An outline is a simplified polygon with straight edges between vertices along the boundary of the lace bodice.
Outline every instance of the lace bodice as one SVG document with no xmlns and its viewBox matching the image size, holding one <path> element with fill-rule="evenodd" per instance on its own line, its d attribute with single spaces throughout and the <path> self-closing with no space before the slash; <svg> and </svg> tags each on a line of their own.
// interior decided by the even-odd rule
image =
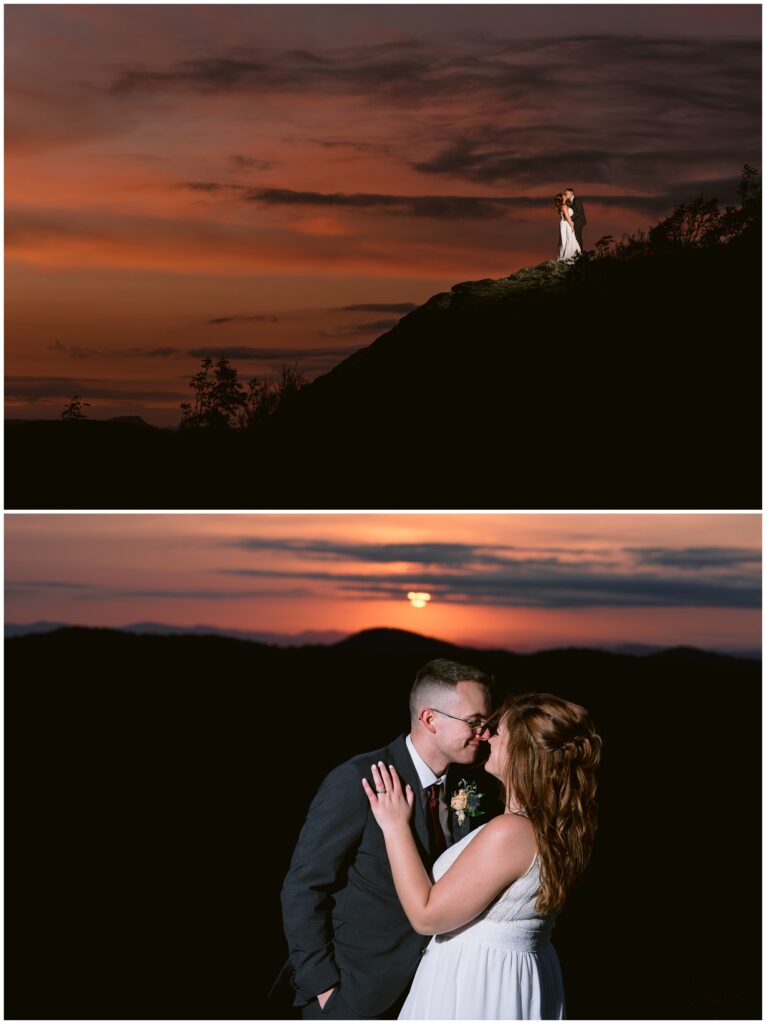
<svg viewBox="0 0 766 1024">
<path fill-rule="evenodd" d="M 537 940 L 547 939 L 553 927 L 556 915 L 542 915 L 534 908 L 540 885 L 539 866 L 539 857 L 537 853 L 528 870 L 495 898 L 483 912 L 473 921 L 461 928 L 436 938 L 443 940 L 462 934 L 486 921 L 502 924 L 520 923 L 520 931 Z M 443 876 L 467 845 L 486 826 L 482 825 L 444 852 L 434 864 L 433 873 L 436 881 Z"/>
</svg>

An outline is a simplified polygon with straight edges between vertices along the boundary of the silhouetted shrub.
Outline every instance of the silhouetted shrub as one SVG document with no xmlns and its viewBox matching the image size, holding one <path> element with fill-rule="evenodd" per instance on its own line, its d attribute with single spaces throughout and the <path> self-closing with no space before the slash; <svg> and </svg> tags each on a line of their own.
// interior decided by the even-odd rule
<svg viewBox="0 0 766 1024">
<path fill-rule="evenodd" d="M 82 410 L 86 407 L 90 407 L 90 403 L 81 401 L 80 396 L 74 395 L 70 400 L 61 413 L 61 419 L 70 421 L 75 420 L 82 420 L 88 418 Z"/>
<path fill-rule="evenodd" d="M 583 252 L 567 276 L 567 285 L 575 285 L 596 274 L 607 270 L 610 265 L 640 258 L 666 256 L 682 252 L 710 250 L 736 242 L 756 242 L 760 247 L 761 213 L 761 184 L 758 170 L 745 163 L 737 191 L 740 201 L 740 206 L 727 206 L 721 209 L 716 198 L 707 199 L 701 191 L 691 202 L 678 204 L 670 214 L 648 230 L 639 229 L 616 240 L 610 234 L 597 240 L 593 249 Z"/>
<path fill-rule="evenodd" d="M 292 398 L 305 384 L 305 378 L 297 364 L 283 365 L 280 378 L 275 382 L 251 378 L 246 391 L 238 377 L 238 372 L 224 356 L 214 362 L 209 356 L 202 360 L 201 370 L 191 378 L 190 385 L 194 393 L 194 401 L 181 404 L 182 417 L 181 428 L 208 429 L 252 428 L 262 425 L 281 411 Z"/>
</svg>

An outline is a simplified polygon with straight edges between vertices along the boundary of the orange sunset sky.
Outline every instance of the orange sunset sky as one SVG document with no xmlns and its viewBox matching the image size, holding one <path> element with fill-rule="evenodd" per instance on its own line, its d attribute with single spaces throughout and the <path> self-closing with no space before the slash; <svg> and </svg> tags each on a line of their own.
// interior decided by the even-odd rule
<svg viewBox="0 0 766 1024">
<path fill-rule="evenodd" d="M 731 202 L 743 163 L 760 166 L 760 7 L 756 5 L 6 5 L 6 412 L 9 417 L 55 418 L 73 393 L 88 400 L 90 416 L 141 415 L 151 423 L 177 425 L 190 378 L 204 355 L 229 355 L 243 378 L 271 376 L 295 359 L 311 379 L 384 332 L 408 310 L 460 281 L 502 276 L 555 255 L 557 224 L 552 195 L 573 184 L 587 208 L 586 244 L 650 224 L 701 189 Z"/>
<path fill-rule="evenodd" d="M 632 643 L 754 652 L 760 649 L 760 515 L 403 514 L 129 515 L 6 515 L 6 622 L 16 625 L 45 621 L 94 626 L 121 626 L 148 621 L 170 625 L 196 625 L 293 636 L 309 631 L 328 634 L 327 640 L 370 627 L 396 627 L 463 644 L 532 650 L 568 644 L 598 646 Z M 414 608 L 406 595 L 423 591 L 432 597 L 423 608 Z"/>
</svg>

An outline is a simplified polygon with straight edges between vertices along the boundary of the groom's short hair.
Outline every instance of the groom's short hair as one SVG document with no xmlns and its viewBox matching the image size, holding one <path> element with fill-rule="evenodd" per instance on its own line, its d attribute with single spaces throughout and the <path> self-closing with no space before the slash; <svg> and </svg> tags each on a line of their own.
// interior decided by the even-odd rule
<svg viewBox="0 0 766 1024">
<path fill-rule="evenodd" d="M 565 189 L 565 192 L 570 192 L 574 193 L 576 191 L 570 186 Z"/>
<path fill-rule="evenodd" d="M 490 689 L 494 684 L 494 677 L 475 667 L 458 663 L 449 659 L 439 658 L 431 661 L 418 671 L 410 693 L 410 710 L 411 720 L 415 720 L 423 708 L 428 706 L 442 693 L 454 691 L 459 682 L 474 681 Z"/>
</svg>

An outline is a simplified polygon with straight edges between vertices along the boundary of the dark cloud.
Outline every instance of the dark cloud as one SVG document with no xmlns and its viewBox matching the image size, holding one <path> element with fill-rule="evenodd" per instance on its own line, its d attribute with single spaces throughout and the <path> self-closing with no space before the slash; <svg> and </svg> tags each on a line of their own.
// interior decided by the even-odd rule
<svg viewBox="0 0 766 1024">
<path fill-rule="evenodd" d="M 76 345 L 65 345 L 57 340 L 51 345 L 47 346 L 48 350 L 74 358 L 81 359 L 106 356 L 110 357 L 115 356 L 130 358 L 159 358 L 164 359 L 182 352 L 180 349 L 171 347 L 160 347 L 149 349 L 137 346 L 126 348 L 86 348 Z"/>
<path fill-rule="evenodd" d="M 260 159 L 241 154 L 234 154 L 229 157 L 230 166 L 239 169 L 246 169 L 267 170 L 271 169 L 275 166 L 275 162 L 271 160 Z"/>
<path fill-rule="evenodd" d="M 277 91 L 343 94 L 396 101 L 414 108 L 430 100 L 472 102 L 497 111 L 496 123 L 502 123 L 504 109 L 513 109 L 514 121 L 540 122 L 540 110 L 555 115 L 558 128 L 594 134 L 593 126 L 605 117 L 628 138 L 638 125 L 659 118 L 661 127 L 669 121 L 683 125 L 692 115 L 756 115 L 760 96 L 760 43 L 756 40 L 705 40 L 693 37 L 694 26 L 690 18 L 690 38 L 608 33 L 521 38 L 466 39 L 458 46 L 411 39 L 375 45 L 341 47 L 321 52 L 302 50 L 279 52 L 245 50 L 180 61 L 163 68 L 126 68 L 112 81 L 113 94 L 188 92 L 205 94 L 222 92 L 269 95 Z M 328 147 L 370 145 L 374 143 L 329 138 L 322 143 Z M 533 111 L 538 116 L 527 119 L 518 115 Z"/>
<path fill-rule="evenodd" d="M 760 606 L 760 583 L 748 570 L 732 571 L 751 561 L 752 553 L 737 549 L 688 549 L 686 558 L 697 557 L 702 568 L 706 552 L 711 568 L 727 568 L 728 572 L 687 573 L 682 551 L 670 548 L 642 549 L 617 549 L 608 557 L 586 551 L 567 551 L 568 559 L 543 551 L 469 544 L 440 542 L 376 544 L 283 538 L 242 538 L 235 545 L 249 551 L 271 550 L 291 552 L 299 557 L 340 562 L 349 559 L 372 564 L 409 564 L 415 568 L 383 575 L 366 572 L 249 569 L 221 570 L 243 576 L 273 576 L 326 581 L 359 598 L 401 597 L 410 589 L 428 590 L 439 600 L 500 606 L 552 608 L 696 606 L 754 608 Z M 648 572 L 642 568 L 652 558 L 663 572 Z M 637 567 L 625 565 L 625 555 L 639 562 Z M 726 562 L 726 551 L 734 553 Z"/>
<path fill-rule="evenodd" d="M 512 548 L 487 548 L 480 545 L 455 542 L 391 543 L 376 544 L 327 541 L 312 539 L 270 538 L 244 538 L 234 543 L 237 547 L 247 550 L 274 550 L 287 551 L 302 555 L 340 560 L 349 558 L 372 563 L 406 563 L 460 567 L 478 563 L 507 564 L 509 560 L 496 552 L 517 550 Z"/>
<path fill-rule="evenodd" d="M 241 189 L 243 201 L 278 207 L 282 206 L 345 209 L 369 213 L 386 212 L 399 216 L 445 220 L 498 220 L 527 210 L 550 211 L 553 207 L 553 196 L 467 196 L 429 195 L 409 196 L 374 193 L 325 193 L 269 188 Z M 613 194 L 590 193 L 585 196 L 591 210 L 597 206 L 613 209 L 633 210 L 646 215 L 665 214 L 678 202 L 691 200 L 699 189 L 724 200 L 734 200 L 738 172 L 733 168 L 731 179 L 717 179 L 712 183 L 702 180 L 686 180 L 681 184 L 654 194 L 619 193 Z M 459 172 L 457 159 L 451 156 L 443 172 L 470 177 L 468 162 L 475 163 L 475 179 L 490 184 L 501 178 L 524 177 L 522 164 L 529 169 L 525 173 L 530 183 L 540 179 L 533 168 L 539 167 L 541 176 L 548 161 L 530 157 L 518 162 L 514 174 L 504 168 L 501 172 L 479 149 L 474 153 L 473 143 L 466 142 L 470 155 L 462 154 L 463 170 Z M 582 174 L 567 174 L 566 182 L 559 181 L 557 188 L 571 184 L 576 188 L 578 179 L 595 178 L 595 171 L 582 169 Z M 602 177 L 605 182 L 614 176 L 611 171 Z M 214 185 L 208 182 L 206 188 L 214 192 Z M 438 173 L 436 163 L 430 169 Z M 193 182 L 185 187 L 195 187 Z"/>
<path fill-rule="evenodd" d="M 298 50 L 282 52 L 249 51 L 245 56 L 224 55 L 184 60 L 165 68 L 153 69 L 136 68 L 123 70 L 112 82 L 111 92 L 118 95 L 175 91 L 205 94 L 220 93 L 270 94 L 276 91 L 295 92 L 321 91 L 338 94 L 385 96 L 402 101 L 443 95 L 450 87 L 468 89 L 471 79 L 478 77 L 455 68 L 451 55 L 445 56 L 427 44 L 411 40 L 367 46 L 348 47 L 325 52 Z"/>
<path fill-rule="evenodd" d="M 11 580 L 6 585 L 7 591 L 20 593 L 56 590 L 69 591 L 72 601 L 99 601 L 111 599 L 156 599 L 224 601 L 267 597 L 272 598 L 300 598 L 316 596 L 316 591 L 308 587 L 230 589 L 210 588 L 137 588 L 133 589 L 108 587 L 103 585 L 68 581 L 42 581 Z"/>
<path fill-rule="evenodd" d="M 530 55 L 528 46 L 497 46 L 493 81 L 499 109 L 504 109 L 504 95 L 516 114 L 512 125 L 502 116 L 472 124 L 457 122 L 449 126 L 430 155 L 409 157 L 411 165 L 425 174 L 452 177 L 484 184 L 543 184 L 560 179 L 562 183 L 615 183 L 654 193 L 659 183 L 671 188 L 682 179 L 702 184 L 711 169 L 731 165 L 733 174 L 744 161 L 758 162 L 760 149 L 760 43 L 743 41 L 702 42 L 696 39 L 669 39 L 612 35 L 548 40 Z M 522 53 L 526 47 L 533 90 L 525 88 Z"/>
<path fill-rule="evenodd" d="M 658 548 L 627 548 L 626 550 L 636 558 L 639 563 L 648 565 L 691 570 L 725 568 L 749 565 L 753 567 L 759 566 L 761 561 L 761 552 L 757 549 L 710 547 L 690 547 L 678 549 Z"/>
<path fill-rule="evenodd" d="M 190 190 L 210 193 L 227 192 L 233 192 L 246 190 L 246 186 L 228 183 L 192 181 L 194 182 L 183 182 L 178 186 Z"/>
<path fill-rule="evenodd" d="M 270 206 L 299 206 L 344 208 L 371 212 L 381 210 L 408 216 L 444 219 L 474 219 L 481 220 L 494 219 L 504 214 L 506 206 L 537 206 L 541 202 L 523 197 L 511 199 L 438 195 L 408 196 L 356 193 L 324 193 L 273 188 L 255 188 L 247 191 L 243 196 L 243 200 Z"/>
<path fill-rule="evenodd" d="M 127 69 L 121 72 L 111 85 L 111 91 L 116 94 L 132 94 L 142 92 L 165 92 L 171 89 L 198 92 L 203 94 L 257 89 L 265 87 L 272 90 L 282 88 L 294 88 L 305 74 L 297 60 L 288 63 L 284 55 L 277 59 L 274 55 L 270 58 L 245 60 L 228 57 L 217 57 L 183 60 L 164 70 Z M 306 62 L 306 69 L 316 62 L 310 60 Z"/>
<path fill-rule="evenodd" d="M 150 390 L 127 386 L 121 381 L 84 378 L 52 377 L 13 376 L 6 378 L 6 398 L 22 399 L 32 403 L 48 398 L 70 398 L 73 394 L 85 399 L 91 398 L 151 402 L 184 401 L 187 396 L 185 392 Z"/>
<path fill-rule="evenodd" d="M 516 132 L 506 133 L 494 126 L 484 126 L 462 133 L 443 146 L 431 158 L 412 162 L 412 168 L 430 175 L 458 178 L 485 185 L 500 185 L 512 181 L 529 186 L 551 181 L 552 168 L 559 168 L 558 186 L 562 188 L 584 182 L 607 184 L 614 182 L 633 185 L 638 193 L 603 194 L 591 193 L 590 200 L 608 208 L 619 206 L 650 214 L 661 213 L 678 202 L 689 200 L 700 189 L 725 201 L 734 201 L 737 175 L 752 146 L 733 157 L 731 143 L 710 141 L 706 146 L 657 147 L 657 140 L 647 138 L 646 147 L 639 151 L 584 149 L 578 139 L 568 148 L 562 148 L 560 138 L 556 148 L 537 151 L 532 141 L 515 138 Z M 729 165 L 733 171 L 729 178 L 709 178 L 704 171 L 709 164 Z M 664 178 L 662 192 L 652 191 L 659 172 Z M 509 198 L 497 198 L 496 202 L 507 205 Z M 701 169 L 703 174 L 693 175 L 694 169 Z"/>
<path fill-rule="evenodd" d="M 149 358 L 159 358 L 164 359 L 174 355 L 180 354 L 182 350 L 171 347 L 159 347 L 151 349 L 146 349 L 137 347 L 129 351 L 125 350 L 122 354 L 129 354 Z"/>
<path fill-rule="evenodd" d="M 65 345 L 59 340 L 55 340 L 51 345 L 47 346 L 47 349 L 58 354 L 65 355 L 79 359 L 86 359 L 102 353 L 98 349 L 82 347 L 77 345 Z"/>
<path fill-rule="evenodd" d="M 271 315 L 233 315 L 235 316 L 220 317 L 209 319 L 207 323 L 216 325 L 235 322 L 263 322 L 274 323 L 278 322 L 278 317 Z"/>
<path fill-rule="evenodd" d="M 335 150 L 340 149 L 349 149 L 357 153 L 372 154 L 388 156 L 395 154 L 395 147 L 392 145 L 361 141 L 343 139 L 339 140 L 335 139 L 318 139 L 314 141 L 321 147 L 325 149 Z"/>
<path fill-rule="evenodd" d="M 187 355 L 197 358 L 215 358 L 224 357 L 229 359 L 250 360 L 284 360 L 288 361 L 309 358 L 346 357 L 358 349 L 354 347 L 342 347 L 336 346 L 312 348 L 281 347 L 217 346 L 204 346 L 186 351 Z"/>
<path fill-rule="evenodd" d="M 415 303 L 377 303 L 357 304 L 339 307 L 339 311 L 346 312 L 370 312 L 393 313 L 397 312 L 405 314 L 410 312 L 417 308 Z"/>
<path fill-rule="evenodd" d="M 575 565 L 555 567 L 527 565 L 520 559 L 503 571 L 446 573 L 424 571 L 382 575 L 337 573 L 313 571 L 283 571 L 259 569 L 225 569 L 221 573 L 253 577 L 295 578 L 334 583 L 342 590 L 360 598 L 378 599 L 382 596 L 400 598 L 413 589 L 429 591 L 436 599 L 451 603 L 468 603 L 495 606 L 551 608 L 638 607 L 700 607 L 761 608 L 761 591 L 756 582 L 736 576 L 705 579 L 622 572 L 592 572 Z"/>
<path fill-rule="evenodd" d="M 365 322 L 344 326 L 331 331 L 321 331 L 319 332 L 322 337 L 338 337 L 355 336 L 373 333 L 378 333 L 388 331 L 394 327 L 399 323 L 399 319 L 390 319 L 369 322 Z"/>
<path fill-rule="evenodd" d="M 6 588 L 10 590 L 22 590 L 26 591 L 47 590 L 55 590 L 94 591 L 98 589 L 96 584 L 89 583 L 55 580 L 11 580 L 6 582 Z"/>
</svg>

